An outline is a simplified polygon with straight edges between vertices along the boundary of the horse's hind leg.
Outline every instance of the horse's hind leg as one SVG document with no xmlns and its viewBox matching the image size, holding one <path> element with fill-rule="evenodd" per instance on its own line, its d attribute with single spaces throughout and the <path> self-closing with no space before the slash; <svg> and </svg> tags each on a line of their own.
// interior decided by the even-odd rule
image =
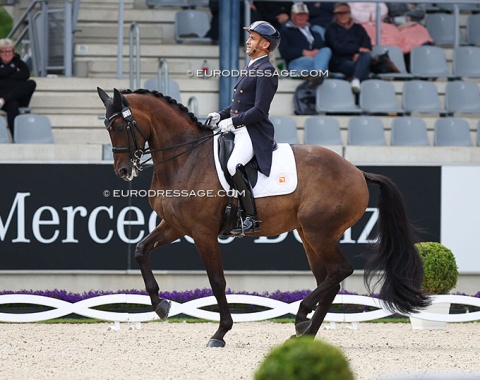
<svg viewBox="0 0 480 380">
<path fill-rule="evenodd" d="M 351 265 L 345 258 L 341 252 L 336 241 L 333 241 L 325 239 L 322 243 L 322 237 L 315 234 L 302 233 L 301 235 L 306 251 L 310 266 L 317 280 L 317 288 L 302 301 L 297 314 L 295 322 L 297 337 L 305 334 L 315 336 L 317 333 L 336 295 L 340 289 L 340 283 L 352 273 L 353 269 Z M 307 315 L 315 309 L 314 315 L 311 320 L 308 320 Z"/>
<path fill-rule="evenodd" d="M 207 345 L 209 347 L 225 347 L 224 335 L 233 327 L 233 320 L 230 313 L 225 293 L 226 285 L 220 249 L 216 235 L 208 236 L 206 233 L 193 236 L 197 249 L 203 261 L 213 293 L 218 303 L 220 317 L 219 328 L 210 339 Z"/>
<path fill-rule="evenodd" d="M 158 294 L 159 288 L 158 284 L 154 277 L 149 260 L 149 254 L 154 249 L 169 244 L 182 236 L 182 234 L 171 227 L 163 220 L 161 222 L 150 234 L 137 244 L 135 252 L 135 259 L 139 266 L 143 277 L 146 288 L 151 300 L 153 308 L 157 314 L 162 320 L 167 318 L 170 308 L 170 302 L 160 298 Z"/>
</svg>

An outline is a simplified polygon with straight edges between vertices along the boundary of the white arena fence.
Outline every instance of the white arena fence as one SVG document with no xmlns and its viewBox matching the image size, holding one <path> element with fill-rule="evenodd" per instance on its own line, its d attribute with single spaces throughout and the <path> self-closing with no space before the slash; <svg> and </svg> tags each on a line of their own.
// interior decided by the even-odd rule
<svg viewBox="0 0 480 380">
<path fill-rule="evenodd" d="M 9 294 L 0 296 L 0 305 L 6 305 L 25 304 L 51 307 L 51 310 L 19 314 L 15 313 L 0 313 L 0 322 L 26 323 L 44 321 L 62 317 L 73 313 L 85 317 L 114 322 L 144 322 L 159 319 L 154 311 L 137 313 L 104 311 L 93 309 L 94 307 L 117 304 L 151 305 L 149 295 L 118 294 L 99 296 L 72 303 L 57 299 L 37 295 Z M 301 300 L 289 303 L 253 295 L 227 294 L 227 301 L 231 304 L 241 304 L 259 306 L 268 308 L 268 310 L 246 313 L 236 313 L 232 314 L 234 322 L 249 322 L 266 320 L 297 313 Z M 376 310 L 370 311 L 347 313 L 327 313 L 325 321 L 330 322 L 342 322 L 353 323 L 370 321 L 390 316 L 394 313 L 384 309 L 381 299 L 360 295 L 336 295 L 333 304 L 341 304 L 362 305 L 376 308 Z M 170 317 L 185 315 L 206 320 L 219 321 L 219 312 L 203 310 L 201 308 L 217 305 L 216 301 L 213 295 L 181 303 L 171 301 Z M 480 320 L 480 311 L 455 314 L 439 314 L 423 311 L 414 315 L 416 318 L 435 321 L 454 322 L 468 322 Z M 475 306 L 480 308 L 480 298 L 461 295 L 438 295 L 432 297 L 432 304 L 445 303 Z"/>
</svg>

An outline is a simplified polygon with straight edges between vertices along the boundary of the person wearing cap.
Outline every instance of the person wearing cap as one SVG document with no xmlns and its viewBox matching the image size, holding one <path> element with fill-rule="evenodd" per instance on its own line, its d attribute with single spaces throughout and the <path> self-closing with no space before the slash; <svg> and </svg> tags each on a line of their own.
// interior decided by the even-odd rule
<svg viewBox="0 0 480 380">
<path fill-rule="evenodd" d="M 282 26 L 281 31 L 282 42 L 280 46 L 281 57 L 285 59 L 288 71 L 297 73 L 297 75 L 310 77 L 313 86 L 320 85 L 324 79 L 322 73 L 328 70 L 329 63 L 332 53 L 331 49 L 327 46 L 320 34 L 313 29 L 309 23 L 309 11 L 307 5 L 303 3 L 295 3 L 291 9 L 291 20 Z M 319 73 L 316 75 L 311 75 L 315 73 Z"/>
<path fill-rule="evenodd" d="M 368 78 L 370 73 L 371 54 L 372 46 L 370 38 L 362 25 L 353 22 L 351 15 L 350 7 L 348 3 L 343 2 L 335 4 L 334 14 L 335 16 L 334 21 L 327 29 L 325 35 L 325 40 L 327 44 L 332 50 L 333 55 L 330 61 L 330 71 L 339 72 L 351 79 L 352 92 L 357 93 L 360 91 L 360 82 Z"/>
<path fill-rule="evenodd" d="M 258 163 L 259 171 L 266 176 L 270 175 L 272 159 L 272 154 L 277 145 L 274 139 L 274 126 L 268 118 L 270 106 L 278 86 L 278 76 L 269 59 L 269 54 L 277 48 L 280 42 L 280 34 L 270 23 L 263 21 L 258 21 L 243 29 L 249 32 L 249 37 L 246 42 L 246 52 L 250 59 L 249 65 L 238 79 L 234 88 L 234 92 L 230 106 L 221 111 L 211 113 L 207 116 L 210 126 L 218 126 L 222 132 L 232 131 L 235 137 L 235 146 L 227 164 L 227 168 L 238 191 L 239 200 L 246 216 L 241 227 L 232 230 L 230 234 L 237 235 L 259 231 L 259 222 L 251 186 L 247 175 L 244 166 L 255 156 Z"/>
<path fill-rule="evenodd" d="M 7 123 L 12 135 L 14 134 L 14 119 L 19 113 L 19 107 L 27 107 L 36 87 L 36 83 L 30 79 L 30 70 L 27 64 L 21 60 L 20 56 L 14 52 L 15 46 L 13 41 L 9 39 L 0 39 L 0 109 L 3 109 L 7 114 Z"/>
</svg>

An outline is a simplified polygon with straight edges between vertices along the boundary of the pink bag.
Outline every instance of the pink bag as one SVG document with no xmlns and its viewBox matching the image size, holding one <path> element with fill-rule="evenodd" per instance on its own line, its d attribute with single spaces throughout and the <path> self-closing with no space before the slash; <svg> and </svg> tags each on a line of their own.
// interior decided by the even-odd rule
<svg viewBox="0 0 480 380">
<path fill-rule="evenodd" d="M 395 46 L 400 48 L 403 53 L 408 53 L 411 49 L 409 44 L 407 44 L 403 35 L 401 32 L 395 25 L 387 23 L 382 22 L 381 27 L 381 41 L 380 45 L 385 46 Z M 373 46 L 377 45 L 376 42 L 376 23 L 365 23 L 361 25 L 363 26 L 367 32 L 371 40 Z"/>
<path fill-rule="evenodd" d="M 403 24 L 398 28 L 400 32 L 403 37 L 404 42 L 407 47 L 409 52 L 414 48 L 425 44 L 426 43 L 433 43 L 433 40 L 430 35 L 428 31 L 425 27 L 420 24 L 412 22 L 413 23 Z"/>
</svg>

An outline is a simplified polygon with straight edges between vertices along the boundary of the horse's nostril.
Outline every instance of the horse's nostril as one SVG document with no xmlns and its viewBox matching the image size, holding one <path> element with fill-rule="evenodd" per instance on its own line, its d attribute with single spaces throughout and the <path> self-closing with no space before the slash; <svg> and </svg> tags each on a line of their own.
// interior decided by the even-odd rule
<svg viewBox="0 0 480 380">
<path fill-rule="evenodd" d="M 127 170 L 125 168 L 121 168 L 118 172 L 118 174 L 117 175 L 122 178 L 126 177 L 128 174 Z"/>
</svg>

